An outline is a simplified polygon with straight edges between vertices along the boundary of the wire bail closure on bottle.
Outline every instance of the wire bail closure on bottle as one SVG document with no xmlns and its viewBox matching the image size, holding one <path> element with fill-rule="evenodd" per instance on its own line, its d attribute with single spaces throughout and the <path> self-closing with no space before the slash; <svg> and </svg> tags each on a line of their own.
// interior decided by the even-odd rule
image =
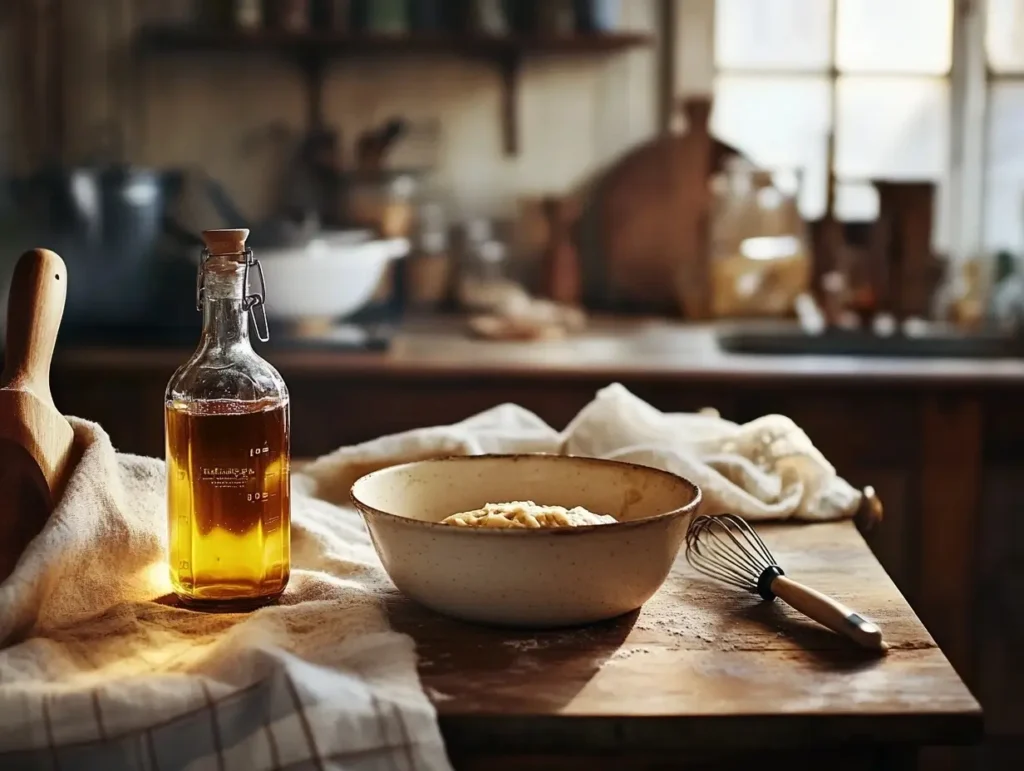
<svg viewBox="0 0 1024 771">
<path fill-rule="evenodd" d="M 268 342 L 270 338 L 269 333 L 269 326 L 265 310 L 265 302 L 266 294 L 265 277 L 259 260 L 255 259 L 251 248 L 246 247 L 244 254 L 243 292 L 248 292 L 250 268 L 255 267 L 259 280 L 259 286 L 255 294 L 243 294 L 243 310 L 248 311 L 258 338 L 262 342 Z M 211 256 L 210 251 L 205 247 L 202 251 L 197 277 L 196 292 L 196 309 L 201 311 L 205 292 L 203 267 L 205 263 Z M 262 329 L 256 313 L 257 309 L 262 320 Z"/>
</svg>

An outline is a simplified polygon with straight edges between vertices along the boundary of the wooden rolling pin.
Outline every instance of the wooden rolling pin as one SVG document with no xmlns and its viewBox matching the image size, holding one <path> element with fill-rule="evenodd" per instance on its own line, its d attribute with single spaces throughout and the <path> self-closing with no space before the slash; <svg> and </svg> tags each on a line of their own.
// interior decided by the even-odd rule
<svg viewBox="0 0 1024 771">
<path fill-rule="evenodd" d="M 63 260 L 53 252 L 37 249 L 23 254 L 14 271 L 10 285 L 4 369 L 0 381 L 0 582 L 9 576 L 28 543 L 40 532 L 61 492 L 71 465 L 74 433 L 70 423 L 55 407 L 50 390 L 50 365 L 66 299 L 67 272 Z"/>
</svg>

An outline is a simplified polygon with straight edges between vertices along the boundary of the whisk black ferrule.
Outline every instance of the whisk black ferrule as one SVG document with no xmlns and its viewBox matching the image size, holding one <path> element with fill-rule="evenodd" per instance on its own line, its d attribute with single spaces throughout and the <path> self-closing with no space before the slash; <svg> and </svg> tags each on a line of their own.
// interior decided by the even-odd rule
<svg viewBox="0 0 1024 771">
<path fill-rule="evenodd" d="M 776 565 L 769 565 L 760 575 L 757 581 L 756 592 L 766 601 L 772 601 L 777 597 L 771 588 L 775 578 L 785 575 L 783 569 Z"/>
</svg>

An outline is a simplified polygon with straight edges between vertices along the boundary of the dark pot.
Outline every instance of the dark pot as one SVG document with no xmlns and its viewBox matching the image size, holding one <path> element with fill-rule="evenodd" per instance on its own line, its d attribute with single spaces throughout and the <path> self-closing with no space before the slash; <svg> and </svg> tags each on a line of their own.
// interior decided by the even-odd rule
<svg viewBox="0 0 1024 771">
<path fill-rule="evenodd" d="M 20 221 L 25 248 L 44 246 L 60 254 L 68 265 L 69 279 L 65 316 L 72 324 L 77 318 L 95 321 L 128 322 L 144 317 L 149 310 L 153 285 L 154 265 L 164 230 L 163 224 L 168 206 L 181 189 L 180 173 L 119 166 L 46 169 L 27 179 L 12 182 L 12 200 Z"/>
</svg>

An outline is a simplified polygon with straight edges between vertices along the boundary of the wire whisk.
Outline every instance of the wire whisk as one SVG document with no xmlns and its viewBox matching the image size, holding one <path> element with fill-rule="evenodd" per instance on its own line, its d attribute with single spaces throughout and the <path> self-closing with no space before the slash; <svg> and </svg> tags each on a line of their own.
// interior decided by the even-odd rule
<svg viewBox="0 0 1024 771">
<path fill-rule="evenodd" d="M 685 552 L 688 563 L 697 571 L 720 582 L 757 594 L 768 602 L 778 597 L 810 618 L 868 648 L 883 651 L 888 648 L 879 627 L 835 600 L 788 578 L 756 531 L 743 519 L 730 513 L 716 516 L 702 515 L 694 518 L 687 530 Z"/>
</svg>

